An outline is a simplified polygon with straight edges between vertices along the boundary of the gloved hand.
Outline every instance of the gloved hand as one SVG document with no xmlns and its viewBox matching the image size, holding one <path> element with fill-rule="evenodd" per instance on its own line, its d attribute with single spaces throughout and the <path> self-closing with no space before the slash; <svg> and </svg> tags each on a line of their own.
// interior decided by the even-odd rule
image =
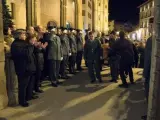
<svg viewBox="0 0 160 120">
<path fill-rule="evenodd" d="M 63 59 L 63 57 L 61 57 L 61 62 Z"/>
</svg>

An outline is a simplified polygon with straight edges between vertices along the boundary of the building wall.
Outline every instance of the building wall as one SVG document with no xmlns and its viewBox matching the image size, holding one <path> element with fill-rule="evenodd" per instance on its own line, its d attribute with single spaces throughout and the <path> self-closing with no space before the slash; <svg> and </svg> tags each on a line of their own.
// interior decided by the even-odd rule
<svg viewBox="0 0 160 120">
<path fill-rule="evenodd" d="M 107 33 L 108 33 L 108 29 L 109 31 L 108 26 L 108 0 L 94 0 L 94 7 L 95 5 L 94 14 L 94 18 L 95 30 L 100 31 Z"/>
<path fill-rule="evenodd" d="M 59 27 L 60 25 L 60 0 L 40 0 L 40 20 L 41 20 L 40 22 L 42 26 L 46 26 L 49 21 L 55 21 Z"/>
<path fill-rule="evenodd" d="M 142 39 L 146 40 L 150 35 L 149 34 L 149 28 L 148 30 L 149 24 L 149 19 L 153 17 L 154 17 L 154 1 L 152 0 L 148 2 L 147 3 L 142 5 L 140 8 L 140 18 L 139 16 L 140 19 L 139 24 L 141 29 L 141 33 Z"/>
<path fill-rule="evenodd" d="M 109 20 L 109 24 L 108 27 L 109 25 L 109 30 L 110 32 L 114 30 L 115 28 L 115 24 L 114 20 L 110 21 Z"/>
<path fill-rule="evenodd" d="M 66 4 L 67 11 L 66 18 L 66 22 L 70 23 L 73 28 L 75 28 L 75 2 L 72 1 L 74 0 L 67 0 L 67 6 Z"/>
<path fill-rule="evenodd" d="M 85 11 L 85 15 L 83 15 L 83 29 L 90 29 L 88 28 L 92 29 L 92 1 L 90 0 L 84 0 L 85 2 L 85 4 L 82 4 L 82 10 Z M 89 8 L 89 6 L 90 6 L 90 7 Z"/>
<path fill-rule="evenodd" d="M 3 31 L 3 27 L 2 12 L 2 5 L 0 0 L 0 110 L 5 108 L 6 106 L 7 108 L 8 102 L 8 98 L 6 88 L 6 80 L 4 70 L 4 63 L 5 59 L 4 54 L 4 42 Z"/>
<path fill-rule="evenodd" d="M 7 3 L 9 6 L 11 12 L 13 8 L 14 9 L 13 12 L 14 10 L 13 14 L 14 18 L 13 17 L 13 22 L 16 24 L 17 28 L 26 28 L 26 1 L 24 0 L 7 0 Z M 14 4 L 14 8 L 13 6 Z"/>
</svg>

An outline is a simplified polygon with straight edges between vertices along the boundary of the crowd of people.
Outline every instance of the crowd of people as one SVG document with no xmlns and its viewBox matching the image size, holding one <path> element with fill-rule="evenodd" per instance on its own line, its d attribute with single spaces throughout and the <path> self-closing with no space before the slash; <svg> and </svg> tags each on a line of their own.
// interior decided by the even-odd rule
<svg viewBox="0 0 160 120">
<path fill-rule="evenodd" d="M 144 64 L 144 50 L 145 46 L 143 43 L 131 42 L 126 36 L 125 32 L 121 31 L 118 36 L 114 30 L 109 35 L 109 40 L 105 34 L 100 32 L 86 31 L 85 37 L 83 37 L 83 31 L 76 29 L 69 28 L 71 29 L 63 28 L 49 27 L 46 29 L 40 26 L 35 27 L 29 26 L 26 30 L 22 29 L 16 29 L 14 24 L 13 26 L 4 29 L 4 36 L 6 59 L 10 59 L 10 67 L 15 68 L 15 72 L 17 76 L 18 80 L 18 96 L 19 104 L 24 107 L 28 107 L 29 105 L 27 101 L 38 98 L 38 93 L 43 93 L 43 90 L 41 88 L 42 81 L 46 79 L 50 80 L 53 87 L 58 87 L 61 83 L 59 80 L 60 78 L 65 79 L 69 79 L 68 73 L 72 74 L 76 74 L 76 71 L 82 71 L 83 69 L 81 65 L 84 56 L 85 63 L 88 68 L 88 73 L 92 84 L 97 80 L 101 83 L 103 82 L 101 75 L 102 69 L 106 62 L 110 67 L 111 75 L 112 79 L 109 82 L 117 82 L 119 74 L 123 83 L 119 86 L 124 88 L 128 88 L 128 84 L 126 80 L 128 74 L 130 79 L 131 84 L 134 84 L 134 80 L 132 68 L 137 67 L 143 68 Z M 11 75 L 10 79 L 14 78 L 14 75 Z M 8 74 L 11 74 L 13 71 L 8 72 Z M 10 69 L 5 71 L 7 75 L 7 73 Z"/>
<path fill-rule="evenodd" d="M 81 71 L 82 69 L 81 65 L 83 52 L 83 44 L 82 31 L 73 29 L 68 30 L 64 28 L 60 28 L 48 27 L 48 30 L 44 30 L 41 26 L 33 27 L 32 26 L 27 28 L 27 30 L 23 30 L 21 29 L 17 30 L 13 29 L 14 27 L 4 29 L 4 33 L 5 37 L 4 39 L 5 43 L 5 50 L 6 56 L 9 55 L 14 64 L 15 70 L 18 80 L 18 96 L 19 104 L 24 107 L 30 106 L 27 101 L 33 99 L 37 99 L 38 97 L 36 93 L 40 93 L 44 92 L 40 88 L 42 81 L 47 78 L 51 81 L 51 85 L 54 87 L 58 87 L 61 82 L 59 82 L 59 78 L 68 79 L 67 73 L 74 74 L 76 73 L 76 70 Z M 69 71 L 66 69 L 69 68 Z"/>
</svg>

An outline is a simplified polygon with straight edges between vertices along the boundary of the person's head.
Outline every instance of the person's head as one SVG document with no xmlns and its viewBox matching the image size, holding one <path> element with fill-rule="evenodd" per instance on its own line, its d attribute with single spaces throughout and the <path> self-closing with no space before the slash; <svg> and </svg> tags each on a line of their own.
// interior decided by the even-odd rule
<svg viewBox="0 0 160 120">
<path fill-rule="evenodd" d="M 12 33 L 11 34 L 11 29 L 8 27 L 6 27 L 6 29 L 5 27 L 3 31 L 4 35 L 11 35 Z"/>
<path fill-rule="evenodd" d="M 16 29 L 16 25 L 14 24 L 12 24 L 10 25 L 11 31 L 15 31 Z"/>
<path fill-rule="evenodd" d="M 153 30 L 153 28 L 154 18 L 150 18 L 149 21 L 149 32 L 152 36 Z"/>
<path fill-rule="evenodd" d="M 97 37 L 101 37 L 101 32 L 98 31 L 97 33 Z"/>
<path fill-rule="evenodd" d="M 29 28 L 28 26 L 28 31 L 26 31 L 30 34 L 34 34 L 35 32 L 34 27 L 30 26 Z"/>
<path fill-rule="evenodd" d="M 125 32 L 124 31 L 120 31 L 119 34 L 120 39 L 124 39 L 125 37 Z"/>
<path fill-rule="evenodd" d="M 116 37 L 116 33 L 117 32 L 113 31 L 111 32 L 109 37 L 112 39 L 115 39 Z"/>
<path fill-rule="evenodd" d="M 101 35 L 103 38 L 105 35 L 105 33 L 103 31 Z"/>
<path fill-rule="evenodd" d="M 92 31 L 90 32 L 89 33 L 89 40 L 94 40 L 94 35 Z"/>
<path fill-rule="evenodd" d="M 58 35 L 61 35 L 62 34 L 62 30 L 60 29 L 58 29 Z"/>
<path fill-rule="evenodd" d="M 57 34 L 57 30 L 58 29 L 54 28 L 52 29 L 51 30 L 52 35 L 53 34 Z"/>
<path fill-rule="evenodd" d="M 77 31 L 76 30 L 72 30 L 72 34 L 75 35 L 77 34 Z"/>
<path fill-rule="evenodd" d="M 64 31 L 63 29 L 63 34 L 66 34 L 64 35 L 68 34 L 68 32 L 66 28 Z"/>
<path fill-rule="evenodd" d="M 27 42 L 33 45 L 37 40 L 35 35 L 29 35 L 26 40 Z"/>
<path fill-rule="evenodd" d="M 18 31 L 17 35 L 18 33 L 18 39 L 22 40 L 26 40 L 26 35 L 25 31 L 21 30 L 22 31 Z"/>
</svg>

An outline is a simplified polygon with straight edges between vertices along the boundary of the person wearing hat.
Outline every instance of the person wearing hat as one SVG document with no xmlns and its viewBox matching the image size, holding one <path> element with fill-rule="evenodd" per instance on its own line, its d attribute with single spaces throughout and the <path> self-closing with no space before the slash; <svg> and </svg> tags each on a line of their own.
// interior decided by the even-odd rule
<svg viewBox="0 0 160 120">
<path fill-rule="evenodd" d="M 62 79 L 68 79 L 68 77 L 66 73 L 67 66 L 69 57 L 71 55 L 71 51 L 70 47 L 69 38 L 67 34 L 68 34 L 68 32 L 65 28 L 61 37 L 61 42 L 63 54 L 63 60 L 61 62 L 60 70 L 60 74 Z"/>
<path fill-rule="evenodd" d="M 33 97 L 33 88 L 34 74 L 32 74 L 36 72 L 36 65 L 34 55 L 34 42 L 32 45 L 28 44 L 25 40 L 26 40 L 26 36 L 24 31 L 20 31 L 16 34 L 18 34 L 18 38 L 15 40 L 13 42 L 11 46 L 11 52 L 12 58 L 14 62 L 15 68 L 16 73 L 18 77 L 18 96 L 19 104 L 24 107 L 28 107 L 29 105 L 26 100 L 35 99 L 35 97 Z"/>
<path fill-rule="evenodd" d="M 56 35 L 57 30 L 58 29 L 54 28 L 51 30 L 51 34 L 49 39 L 48 42 L 47 57 L 49 65 L 49 76 L 53 87 L 57 87 L 59 83 L 58 79 L 60 66 L 61 60 L 63 59 L 63 55 L 62 50 L 61 42 L 60 38 Z"/>
<path fill-rule="evenodd" d="M 83 53 L 83 42 L 82 31 L 78 31 L 77 38 L 77 59 L 76 57 L 77 70 L 81 71 L 82 69 L 81 65 Z"/>
<path fill-rule="evenodd" d="M 77 51 L 77 44 L 76 35 L 76 31 L 74 30 L 73 29 L 69 36 L 69 39 L 71 51 L 71 56 L 69 58 L 69 70 L 70 74 L 75 74 L 76 71 L 75 70 L 76 59 Z"/>
</svg>

